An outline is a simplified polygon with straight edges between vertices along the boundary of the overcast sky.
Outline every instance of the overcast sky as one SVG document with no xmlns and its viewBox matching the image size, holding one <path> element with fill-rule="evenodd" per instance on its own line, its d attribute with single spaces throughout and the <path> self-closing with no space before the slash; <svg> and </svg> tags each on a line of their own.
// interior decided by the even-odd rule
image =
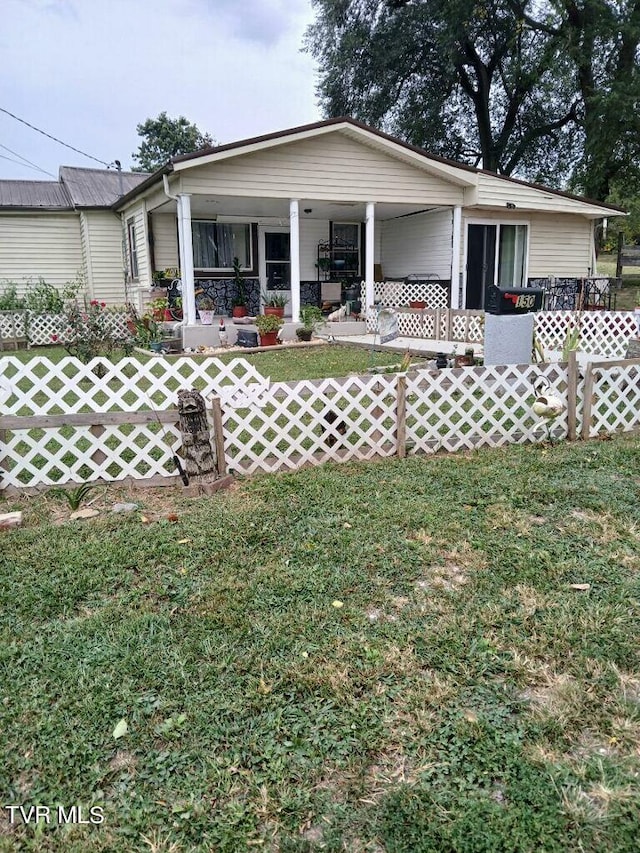
<svg viewBox="0 0 640 853">
<path fill-rule="evenodd" d="M 170 117 L 184 116 L 221 144 L 318 120 L 313 59 L 300 51 L 304 30 L 313 19 L 311 0 L 2 0 L 2 19 L 0 25 L 0 107 L 65 142 L 109 164 L 118 158 L 126 170 L 132 165 L 131 156 L 140 144 L 135 125 L 166 110 Z M 48 175 L 10 161 L 24 157 L 56 177 L 60 164 L 101 168 L 101 164 L 68 150 L 0 111 L 0 178 L 51 179 Z"/>
</svg>

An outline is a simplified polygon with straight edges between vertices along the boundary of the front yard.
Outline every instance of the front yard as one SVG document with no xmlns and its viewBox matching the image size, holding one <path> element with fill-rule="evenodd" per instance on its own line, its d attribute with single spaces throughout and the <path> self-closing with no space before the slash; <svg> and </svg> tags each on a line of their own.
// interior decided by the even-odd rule
<svg viewBox="0 0 640 853">
<path fill-rule="evenodd" d="M 84 522 L 67 522 L 62 504 L 50 496 L 0 501 L 0 511 L 24 510 L 25 527 L 2 535 L 0 574 L 2 804 L 32 806 L 102 808 L 100 825 L 23 824 L 0 811 L 0 851 L 246 851 L 497 851 L 633 851 L 640 835 L 640 511 L 640 441 L 637 437 L 542 448 L 516 447 L 458 455 L 323 467 L 241 481 L 229 492 L 193 500 L 172 489 L 131 493 L 100 487 L 92 494 L 101 516 Z M 122 498 L 140 503 L 130 515 L 108 512 Z M 114 739 L 114 728 L 126 719 L 127 732 Z"/>
</svg>

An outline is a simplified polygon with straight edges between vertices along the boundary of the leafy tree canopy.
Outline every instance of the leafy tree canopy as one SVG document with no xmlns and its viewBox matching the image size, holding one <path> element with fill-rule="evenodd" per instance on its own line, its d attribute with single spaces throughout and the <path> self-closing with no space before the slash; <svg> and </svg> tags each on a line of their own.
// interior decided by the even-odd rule
<svg viewBox="0 0 640 853">
<path fill-rule="evenodd" d="M 604 200 L 618 174 L 638 161 L 640 92 L 637 49 L 640 35 L 640 0 L 381 0 L 313 0 L 317 20 L 306 30 L 305 47 L 318 60 L 320 72 L 319 97 L 326 116 L 350 115 L 402 137 L 433 152 L 507 175 L 514 174 L 562 187 L 573 177 L 574 186 Z"/>
<path fill-rule="evenodd" d="M 138 124 L 136 129 L 138 134 L 143 140 L 137 152 L 132 154 L 133 159 L 138 163 L 133 167 L 133 171 L 155 171 L 173 157 L 182 154 L 190 153 L 215 144 L 214 140 L 209 134 L 201 132 L 196 125 L 189 122 L 185 117 L 181 116 L 176 119 L 169 118 L 166 112 L 161 112 L 156 119 L 149 118 L 143 124 Z"/>
</svg>

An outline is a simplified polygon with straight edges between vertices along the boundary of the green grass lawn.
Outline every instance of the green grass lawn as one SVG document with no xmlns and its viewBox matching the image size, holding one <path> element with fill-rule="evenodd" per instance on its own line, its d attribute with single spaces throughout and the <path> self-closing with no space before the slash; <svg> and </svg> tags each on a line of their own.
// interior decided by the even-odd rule
<svg viewBox="0 0 640 853">
<path fill-rule="evenodd" d="M 235 352 L 222 355 L 221 360 L 227 362 L 237 358 L 244 358 L 251 363 L 263 374 L 271 377 L 272 381 L 290 381 L 345 376 L 351 373 L 364 373 L 369 367 L 399 364 L 402 360 L 402 353 L 377 350 L 347 345 L 336 344 L 324 346 L 284 348 L 274 347 L 273 352 Z M 39 356 L 44 356 L 57 362 L 68 354 L 62 347 L 38 347 L 30 350 L 6 351 L 0 354 L 0 359 L 5 355 L 16 355 L 24 362 Z M 146 358 L 136 350 L 135 357 L 147 360 L 155 357 L 150 355 Z M 212 358 L 205 356 L 191 356 L 198 361 L 204 361 Z M 412 363 L 419 363 L 421 358 L 413 358 Z"/>
<path fill-rule="evenodd" d="M 632 310 L 639 304 L 640 294 L 640 267 L 623 267 L 622 274 L 622 286 L 621 290 L 617 292 L 616 301 L 616 310 Z M 616 275 L 616 255 L 602 255 L 598 256 L 597 267 L 598 273 L 613 277 Z"/>
<path fill-rule="evenodd" d="M 640 834 L 640 511 L 640 441 L 637 437 L 544 447 L 516 447 L 465 454 L 306 469 L 294 474 L 254 477 L 217 496 L 186 499 L 177 489 L 127 493 L 102 487 L 93 492 L 102 515 L 86 522 L 65 522 L 63 505 L 50 496 L 0 502 L 0 511 L 24 510 L 24 528 L 2 534 L 0 600 L 0 787 L 3 805 L 83 806 L 104 808 L 102 825 L 12 825 L 0 809 L 0 851 L 106 851 L 386 851 L 390 853 L 510 851 L 637 851 Z M 141 511 L 125 516 L 106 511 L 116 499 L 138 500 Z M 124 718 L 129 731 L 115 740 L 113 729 Z"/>
</svg>

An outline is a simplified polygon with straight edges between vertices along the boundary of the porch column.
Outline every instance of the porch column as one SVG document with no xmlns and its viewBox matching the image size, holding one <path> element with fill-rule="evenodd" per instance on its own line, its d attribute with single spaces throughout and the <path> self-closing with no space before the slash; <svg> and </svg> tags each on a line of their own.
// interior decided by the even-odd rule
<svg viewBox="0 0 640 853">
<path fill-rule="evenodd" d="M 367 314 L 374 303 L 374 268 L 375 246 L 375 203 L 369 201 L 366 206 L 366 237 L 365 260 L 365 286 L 366 302 L 365 309 Z"/>
<path fill-rule="evenodd" d="M 458 205 L 453 208 L 452 231 L 452 247 L 451 270 L 451 307 L 455 309 L 460 308 L 460 296 L 459 292 L 460 284 L 460 267 L 462 228 L 462 207 Z"/>
<path fill-rule="evenodd" d="M 296 199 L 290 199 L 290 276 L 291 298 L 292 322 L 298 322 L 300 315 L 300 240 L 299 217 L 299 201 Z"/>
<path fill-rule="evenodd" d="M 183 309 L 187 325 L 196 325 L 195 289 L 194 284 L 193 249 L 191 222 L 191 215 L 190 194 L 179 193 L 178 202 L 180 208 L 179 219 L 179 235 L 181 266 L 181 275 L 183 291 Z"/>
</svg>

